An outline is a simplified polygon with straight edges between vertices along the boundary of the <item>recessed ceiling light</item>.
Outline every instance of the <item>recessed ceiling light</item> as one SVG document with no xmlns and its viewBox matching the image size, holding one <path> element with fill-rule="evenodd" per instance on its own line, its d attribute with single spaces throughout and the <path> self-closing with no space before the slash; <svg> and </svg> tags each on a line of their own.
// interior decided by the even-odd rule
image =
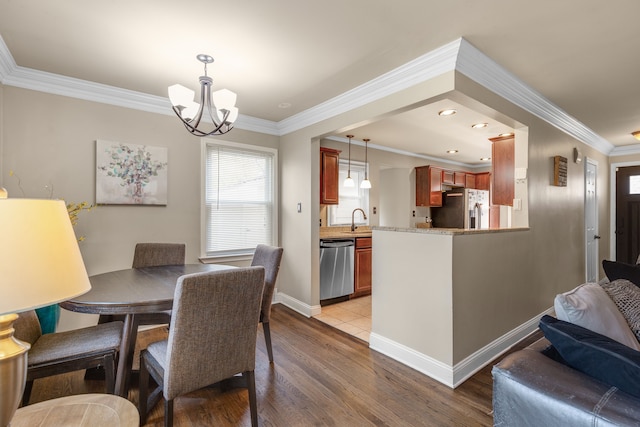
<svg viewBox="0 0 640 427">
<path fill-rule="evenodd" d="M 492 159 L 489 157 L 484 157 L 479 159 L 482 161 L 488 161 Z"/>
<path fill-rule="evenodd" d="M 452 150 L 447 150 L 447 153 L 450 154 L 454 154 L 458 153 L 458 150 L 454 150 L 456 149 Z"/>
<path fill-rule="evenodd" d="M 488 126 L 488 123 L 476 123 L 471 126 L 472 128 L 477 129 L 484 128 Z"/>
<path fill-rule="evenodd" d="M 634 138 L 637 138 L 635 139 L 640 140 L 640 130 L 636 131 L 635 131 L 631 133 Z"/>
<path fill-rule="evenodd" d="M 503 133 L 499 134 L 499 137 L 504 137 L 511 136 L 514 134 L 510 132 L 507 133 Z"/>
<path fill-rule="evenodd" d="M 439 111 L 438 115 L 443 116 L 448 116 L 456 114 L 458 112 L 454 109 L 447 109 Z"/>
</svg>

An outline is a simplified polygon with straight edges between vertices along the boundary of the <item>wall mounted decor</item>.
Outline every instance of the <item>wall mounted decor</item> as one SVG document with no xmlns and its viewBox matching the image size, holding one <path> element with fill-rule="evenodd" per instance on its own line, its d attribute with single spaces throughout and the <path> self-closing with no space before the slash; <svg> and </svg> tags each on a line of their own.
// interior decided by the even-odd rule
<svg viewBox="0 0 640 427">
<path fill-rule="evenodd" d="M 556 156 L 552 159 L 554 159 L 554 176 L 553 185 L 567 187 L 567 158 L 560 156 Z"/>
<path fill-rule="evenodd" d="M 100 140 L 96 140 L 96 204 L 146 205 L 167 205 L 167 147 L 152 147 L 144 145 L 129 144 Z"/>
</svg>

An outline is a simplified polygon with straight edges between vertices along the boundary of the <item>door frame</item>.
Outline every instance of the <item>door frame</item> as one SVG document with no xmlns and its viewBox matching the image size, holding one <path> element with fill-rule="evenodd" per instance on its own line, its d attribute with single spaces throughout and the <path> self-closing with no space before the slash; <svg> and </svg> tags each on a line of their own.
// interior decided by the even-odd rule
<svg viewBox="0 0 640 427">
<path fill-rule="evenodd" d="M 599 229 L 598 198 L 598 190 L 597 181 L 599 164 L 596 160 L 585 156 L 584 167 L 584 221 L 585 257 L 585 280 L 589 282 L 589 268 L 590 254 L 588 249 L 589 245 L 589 236 L 587 220 L 588 216 L 587 211 L 587 170 L 589 165 L 593 165 L 596 169 L 595 178 L 594 203 L 595 203 L 594 224 L 594 235 L 599 235 Z M 599 248 L 599 241 L 594 238 L 592 243 L 596 245 L 596 274 L 595 276 L 597 281 L 599 275 L 599 264 L 598 260 Z"/>
<path fill-rule="evenodd" d="M 609 255 L 609 259 L 614 260 L 616 259 L 616 237 L 615 233 L 616 221 L 616 205 L 617 201 L 616 196 L 616 169 L 620 167 L 636 166 L 640 166 L 640 161 L 632 161 L 628 162 L 610 163 L 610 188 L 609 192 L 610 196 L 610 221 L 609 240 L 610 244 Z"/>
</svg>

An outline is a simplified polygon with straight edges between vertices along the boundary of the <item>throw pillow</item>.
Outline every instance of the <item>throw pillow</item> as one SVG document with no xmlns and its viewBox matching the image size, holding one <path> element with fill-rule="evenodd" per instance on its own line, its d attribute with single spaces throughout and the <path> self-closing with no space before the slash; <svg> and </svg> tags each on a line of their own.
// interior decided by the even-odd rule
<svg viewBox="0 0 640 427">
<path fill-rule="evenodd" d="M 629 281 L 624 279 L 618 279 L 602 285 L 602 287 L 616 305 L 637 338 L 640 339 L 640 288 Z"/>
<path fill-rule="evenodd" d="M 596 283 L 585 283 L 568 292 L 556 296 L 554 300 L 554 306 L 557 318 L 561 320 L 576 324 L 592 331 L 602 334 L 634 349 L 640 351 L 640 343 L 634 334 L 623 315 L 604 289 Z"/>
<path fill-rule="evenodd" d="M 640 265 L 634 265 L 613 261 L 603 260 L 602 263 L 603 269 L 610 282 L 619 279 L 626 279 L 638 286 L 640 286 Z"/>
<path fill-rule="evenodd" d="M 569 366 L 609 385 L 615 386 L 619 389 L 636 397 L 640 397 L 640 353 L 620 343 L 605 336 L 573 324 L 545 315 L 540 321 L 540 327 L 544 333 L 545 337 L 549 340 Z"/>
</svg>

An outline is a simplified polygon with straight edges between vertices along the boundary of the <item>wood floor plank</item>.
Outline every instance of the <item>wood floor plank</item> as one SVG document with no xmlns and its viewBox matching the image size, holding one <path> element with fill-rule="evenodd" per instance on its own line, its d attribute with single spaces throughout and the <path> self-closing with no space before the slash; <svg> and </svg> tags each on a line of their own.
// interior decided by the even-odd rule
<svg viewBox="0 0 640 427">
<path fill-rule="evenodd" d="M 492 396 L 491 365 L 487 366 L 454 390 L 418 372 L 368 348 L 366 343 L 314 319 L 309 319 L 281 305 L 275 305 L 272 310 L 271 329 L 275 363 L 269 364 L 261 328 L 259 330 L 256 359 L 256 389 L 258 402 L 259 422 L 261 426 L 470 426 L 492 426 L 491 400 Z M 247 392 L 242 389 L 221 390 L 213 387 L 194 392 L 176 399 L 174 405 L 174 426 L 250 426 L 250 416 Z M 31 403 L 66 395 L 104 391 L 104 381 L 84 379 L 83 371 L 37 380 L 34 385 Z M 157 328 L 140 333 L 139 342 L 141 346 L 166 337 L 166 328 Z M 164 410 L 162 400 L 149 414 L 146 426 L 163 426 Z M 128 398 L 137 405 L 139 392 L 133 386 Z"/>
</svg>

